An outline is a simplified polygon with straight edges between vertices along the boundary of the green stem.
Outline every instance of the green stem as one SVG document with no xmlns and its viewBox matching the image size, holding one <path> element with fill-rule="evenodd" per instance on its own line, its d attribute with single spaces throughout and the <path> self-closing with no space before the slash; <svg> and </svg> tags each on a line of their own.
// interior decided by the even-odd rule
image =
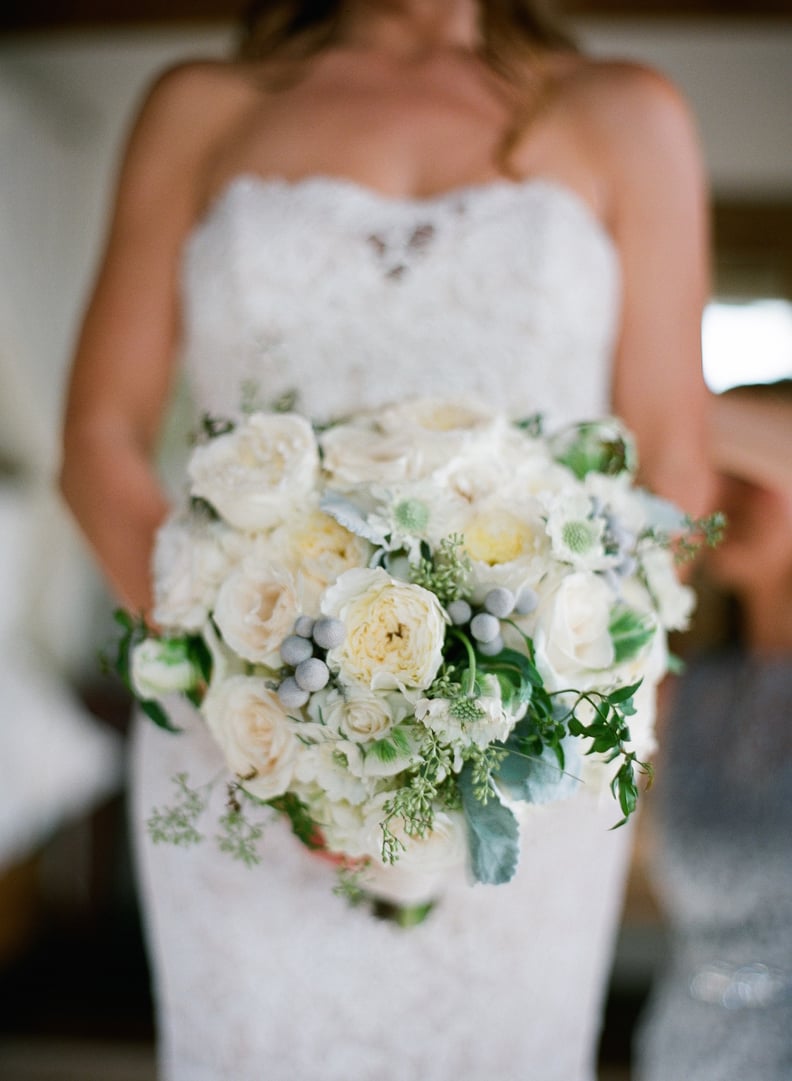
<svg viewBox="0 0 792 1081">
<path fill-rule="evenodd" d="M 469 666 L 467 671 L 468 679 L 468 685 L 465 692 L 468 697 L 472 697 L 474 695 L 477 671 L 475 652 L 468 636 L 457 629 L 452 627 L 448 631 L 462 643 L 467 653 Z"/>
</svg>

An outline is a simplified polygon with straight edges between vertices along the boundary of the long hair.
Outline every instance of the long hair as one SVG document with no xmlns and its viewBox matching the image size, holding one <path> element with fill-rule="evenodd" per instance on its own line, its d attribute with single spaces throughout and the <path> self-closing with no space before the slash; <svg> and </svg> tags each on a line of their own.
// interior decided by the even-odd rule
<svg viewBox="0 0 792 1081">
<path fill-rule="evenodd" d="M 513 173 L 508 159 L 527 127 L 552 97 L 553 84 L 534 61 L 549 51 L 577 51 L 573 39 L 552 16 L 541 0 L 480 0 L 481 58 L 504 82 L 509 89 L 513 104 L 511 121 L 504 133 L 495 155 L 497 164 L 504 173 Z M 239 51 L 240 59 L 273 61 L 273 86 L 287 85 L 299 76 L 303 63 L 340 40 L 347 0 L 252 0 L 244 19 Z"/>
</svg>

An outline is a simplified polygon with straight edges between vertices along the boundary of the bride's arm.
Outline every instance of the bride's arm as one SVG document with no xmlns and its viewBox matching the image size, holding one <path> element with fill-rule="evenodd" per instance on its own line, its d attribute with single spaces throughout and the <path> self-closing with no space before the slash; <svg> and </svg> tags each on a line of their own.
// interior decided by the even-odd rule
<svg viewBox="0 0 792 1081">
<path fill-rule="evenodd" d="M 614 373 L 613 405 L 637 436 L 644 482 L 695 515 L 712 509 L 714 482 L 707 451 L 707 397 L 701 369 L 701 315 L 709 290 L 709 215 L 707 194 L 696 136 L 685 103 L 663 77 L 639 67 L 615 65 L 602 91 L 605 98 L 600 114 L 606 124 L 607 172 L 612 179 L 611 222 L 622 262 L 623 290 L 622 320 Z"/>
<path fill-rule="evenodd" d="M 60 488 L 118 599 L 137 612 L 148 612 L 151 604 L 149 562 L 154 533 L 168 507 L 150 462 L 173 379 L 175 346 L 179 335 L 178 274 L 180 248 L 196 212 L 195 182 L 200 149 L 194 138 L 196 105 L 195 73 L 183 69 L 164 76 L 152 90 L 134 127 L 122 166 L 106 249 L 78 341 L 65 412 Z"/>
</svg>

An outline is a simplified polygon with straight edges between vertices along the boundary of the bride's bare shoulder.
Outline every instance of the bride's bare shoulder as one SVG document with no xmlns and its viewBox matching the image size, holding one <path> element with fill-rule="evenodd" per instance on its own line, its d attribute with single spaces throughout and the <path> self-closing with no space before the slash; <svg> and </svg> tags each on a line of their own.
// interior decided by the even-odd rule
<svg viewBox="0 0 792 1081">
<path fill-rule="evenodd" d="M 631 61 L 577 57 L 562 75 L 560 83 L 562 94 L 601 152 L 615 164 L 656 154 L 678 156 L 698 156 L 698 144 L 692 112 L 683 95 L 670 78 L 652 67 Z"/>
<path fill-rule="evenodd" d="M 261 88 L 255 84 L 249 65 L 233 61 L 195 60 L 178 64 L 161 72 L 147 89 L 135 126 L 155 137 L 159 135 L 175 150 L 197 146 L 209 141 L 226 125 L 235 112 L 261 94 Z"/>
<path fill-rule="evenodd" d="M 255 84 L 248 65 L 235 62 L 206 60 L 181 63 L 160 73 L 147 89 L 131 128 L 120 178 L 119 193 L 122 201 L 132 200 L 141 204 L 178 202 L 193 216 L 198 212 L 205 197 L 206 179 L 217 156 L 247 109 L 261 98 L 262 89 Z"/>
</svg>

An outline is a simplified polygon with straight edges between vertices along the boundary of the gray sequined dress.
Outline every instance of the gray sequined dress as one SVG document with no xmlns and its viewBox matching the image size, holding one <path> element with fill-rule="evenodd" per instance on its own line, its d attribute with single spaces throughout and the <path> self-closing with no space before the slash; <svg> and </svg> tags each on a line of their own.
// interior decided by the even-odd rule
<svg viewBox="0 0 792 1081">
<path fill-rule="evenodd" d="M 654 871 L 671 929 L 671 956 L 652 996 L 637 1042 L 636 1081 L 790 1081 L 792 1077 L 792 657 L 760 658 L 732 650 L 695 662 L 680 683 L 653 802 L 659 840 Z"/>
</svg>

